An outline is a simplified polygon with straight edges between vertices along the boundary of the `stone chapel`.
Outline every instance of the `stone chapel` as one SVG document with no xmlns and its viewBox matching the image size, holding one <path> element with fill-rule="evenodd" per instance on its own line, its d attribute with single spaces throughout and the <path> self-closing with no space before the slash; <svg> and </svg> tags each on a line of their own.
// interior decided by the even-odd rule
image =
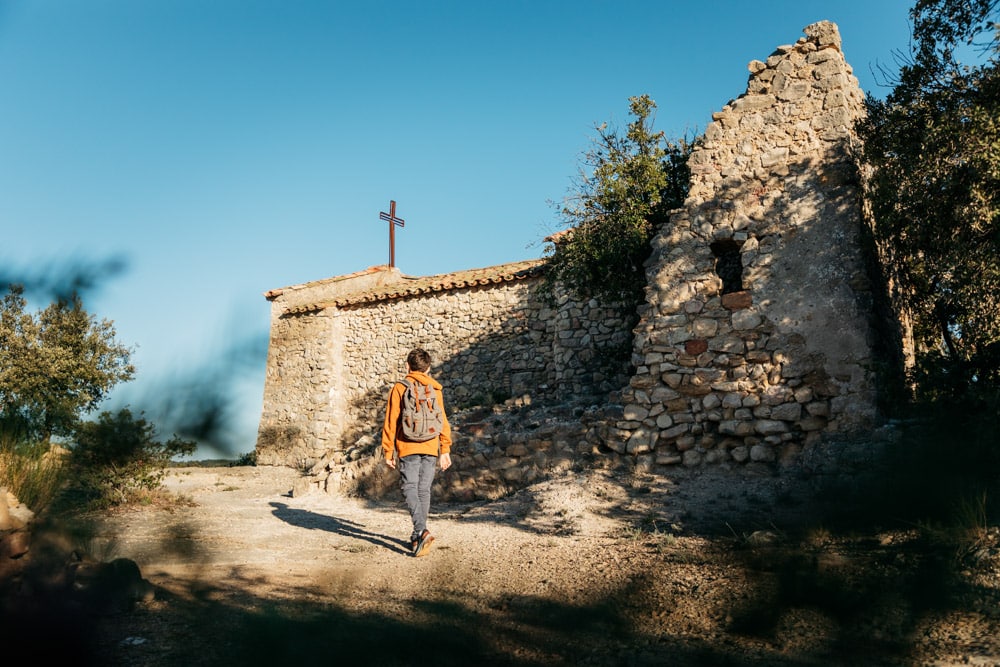
<svg viewBox="0 0 1000 667">
<path fill-rule="evenodd" d="M 690 157 L 691 181 L 688 198 L 655 235 L 640 320 L 593 301 L 578 302 L 563 294 L 549 301 L 539 292 L 545 258 L 436 276 L 412 277 L 386 266 L 269 291 L 271 330 L 257 452 L 259 464 L 311 467 L 318 461 L 350 461 L 362 448 L 375 446 L 387 389 L 401 374 L 405 352 L 419 344 L 436 358 L 434 375 L 446 385 L 453 409 L 518 401 L 539 405 L 572 401 L 591 406 L 548 434 L 484 436 L 482 414 L 456 438 L 454 473 L 441 483 L 469 489 L 487 477 L 516 481 L 558 459 L 595 451 L 636 458 L 648 466 L 772 463 L 792 459 L 821 440 L 870 430 L 878 419 L 875 351 L 881 331 L 875 316 L 879 290 L 867 244 L 855 124 L 864 113 L 863 94 L 843 54 L 837 25 L 824 20 L 806 27 L 801 38 L 750 64 L 747 91 L 717 110 Z"/>
</svg>

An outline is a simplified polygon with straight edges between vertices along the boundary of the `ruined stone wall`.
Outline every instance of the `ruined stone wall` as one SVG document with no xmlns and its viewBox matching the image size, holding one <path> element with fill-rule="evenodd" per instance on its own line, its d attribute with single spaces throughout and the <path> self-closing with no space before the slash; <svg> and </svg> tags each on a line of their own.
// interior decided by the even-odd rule
<svg viewBox="0 0 1000 667">
<path fill-rule="evenodd" d="M 837 26 L 824 21 L 808 26 L 797 43 L 780 47 L 765 61 L 751 61 L 747 91 L 717 112 L 689 160 L 692 177 L 688 200 L 656 234 L 647 270 L 647 300 L 634 331 L 617 312 L 562 297 L 554 307 L 538 297 L 538 280 L 459 289 L 285 316 L 273 326 L 267 377 L 283 377 L 265 403 L 258 454 L 261 462 L 312 466 L 305 487 L 355 493 L 364 478 L 380 479 L 376 459 L 358 459 L 374 446 L 387 391 L 403 370 L 404 354 L 416 344 L 429 348 L 437 360 L 433 371 L 463 423 L 455 439 L 452 468 L 437 481 L 436 493 L 462 498 L 491 497 L 533 480 L 552 467 L 595 455 L 650 471 L 662 466 L 791 462 L 839 438 L 867 431 L 877 418 L 872 285 L 866 270 L 854 124 L 863 114 L 863 94 L 842 53 Z M 632 340 L 632 368 L 613 367 L 603 357 Z M 268 447 L 268 433 L 284 434 L 281 446 Z"/>
<path fill-rule="evenodd" d="M 377 439 L 390 387 L 405 374 L 405 355 L 414 347 L 425 347 L 435 360 L 430 373 L 445 385 L 449 413 L 459 406 L 490 405 L 512 397 L 539 402 L 556 402 L 570 396 L 605 396 L 628 380 L 626 363 L 611 364 L 603 357 L 627 344 L 631 335 L 618 312 L 591 301 L 579 303 L 564 296 L 551 304 L 539 294 L 540 278 L 437 291 L 415 296 L 338 307 L 330 304 L 283 311 L 273 319 L 263 410 L 256 452 L 260 463 L 305 467 L 333 453 L 333 460 L 345 460 L 359 442 L 368 451 Z M 309 301 L 297 290 L 298 303 Z"/>
<path fill-rule="evenodd" d="M 870 426 L 875 415 L 875 387 L 871 367 L 871 296 L 860 240 L 862 226 L 853 126 L 863 113 L 863 95 L 842 53 L 838 29 L 830 22 L 808 25 L 804 37 L 793 45 L 779 47 L 765 62 L 752 61 L 747 92 L 718 111 L 690 159 L 692 178 L 688 199 L 658 234 L 649 266 L 648 299 L 635 337 L 635 374 L 625 392 L 624 413 L 607 441 L 617 451 L 652 457 L 660 464 L 766 461 L 792 456 L 827 433 L 850 433 Z"/>
</svg>

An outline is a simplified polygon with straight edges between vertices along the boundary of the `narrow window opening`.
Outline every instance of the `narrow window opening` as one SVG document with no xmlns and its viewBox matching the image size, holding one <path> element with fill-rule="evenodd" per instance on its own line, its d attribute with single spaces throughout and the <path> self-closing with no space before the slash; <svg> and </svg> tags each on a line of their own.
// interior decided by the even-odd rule
<svg viewBox="0 0 1000 667">
<path fill-rule="evenodd" d="M 716 259 L 714 269 L 723 282 L 722 294 L 743 291 L 742 275 L 743 269 L 740 250 L 741 244 L 729 239 L 713 242 L 710 247 L 712 252 Z"/>
</svg>

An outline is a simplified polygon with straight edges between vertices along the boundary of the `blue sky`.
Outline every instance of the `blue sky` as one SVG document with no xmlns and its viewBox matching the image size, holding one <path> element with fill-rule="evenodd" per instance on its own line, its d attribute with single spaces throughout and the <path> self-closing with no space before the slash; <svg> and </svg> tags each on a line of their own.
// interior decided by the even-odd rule
<svg viewBox="0 0 1000 667">
<path fill-rule="evenodd" d="M 840 25 L 844 51 L 865 91 L 882 98 L 888 91 L 876 68 L 896 69 L 893 53 L 907 50 L 907 3 L 890 0 L 799 0 L 690 2 L 619 0 L 460 2 L 237 0 L 0 0 L 0 267 L 27 273 L 64 262 L 121 259 L 126 267 L 86 297 L 88 311 L 115 323 L 119 341 L 133 347 L 138 379 L 116 391 L 113 403 L 156 412 L 148 403 L 168 380 L 212 366 L 233 343 L 266 340 L 270 307 L 262 292 L 388 263 L 388 228 L 378 214 L 397 201 L 396 266 L 409 275 L 428 275 L 540 257 L 543 237 L 559 228 L 554 203 L 565 197 L 598 123 L 627 124 L 628 96 L 648 93 L 658 104 L 655 127 L 674 137 L 702 131 L 715 111 L 746 90 L 747 63 L 799 38 L 805 25 L 825 18 Z M 263 390 L 264 354 L 260 344 L 242 366 L 220 376 L 232 382 L 236 402 L 229 437 L 231 451 L 252 450 Z"/>
</svg>

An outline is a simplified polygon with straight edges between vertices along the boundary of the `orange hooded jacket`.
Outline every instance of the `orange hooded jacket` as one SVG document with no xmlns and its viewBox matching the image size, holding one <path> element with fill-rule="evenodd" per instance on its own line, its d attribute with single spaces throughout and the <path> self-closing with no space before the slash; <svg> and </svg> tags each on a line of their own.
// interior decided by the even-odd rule
<svg viewBox="0 0 1000 667">
<path fill-rule="evenodd" d="M 451 430 L 444 407 L 442 385 L 425 373 L 411 370 L 406 377 L 424 385 L 430 385 L 436 391 L 438 400 L 444 414 L 442 431 L 439 436 L 424 442 L 413 442 L 405 440 L 398 434 L 402 397 L 406 389 L 405 384 L 398 382 L 390 390 L 382 432 L 382 449 L 385 460 L 392 460 L 397 450 L 400 458 L 414 454 L 426 454 L 437 456 L 450 453 L 451 443 Z"/>
</svg>

